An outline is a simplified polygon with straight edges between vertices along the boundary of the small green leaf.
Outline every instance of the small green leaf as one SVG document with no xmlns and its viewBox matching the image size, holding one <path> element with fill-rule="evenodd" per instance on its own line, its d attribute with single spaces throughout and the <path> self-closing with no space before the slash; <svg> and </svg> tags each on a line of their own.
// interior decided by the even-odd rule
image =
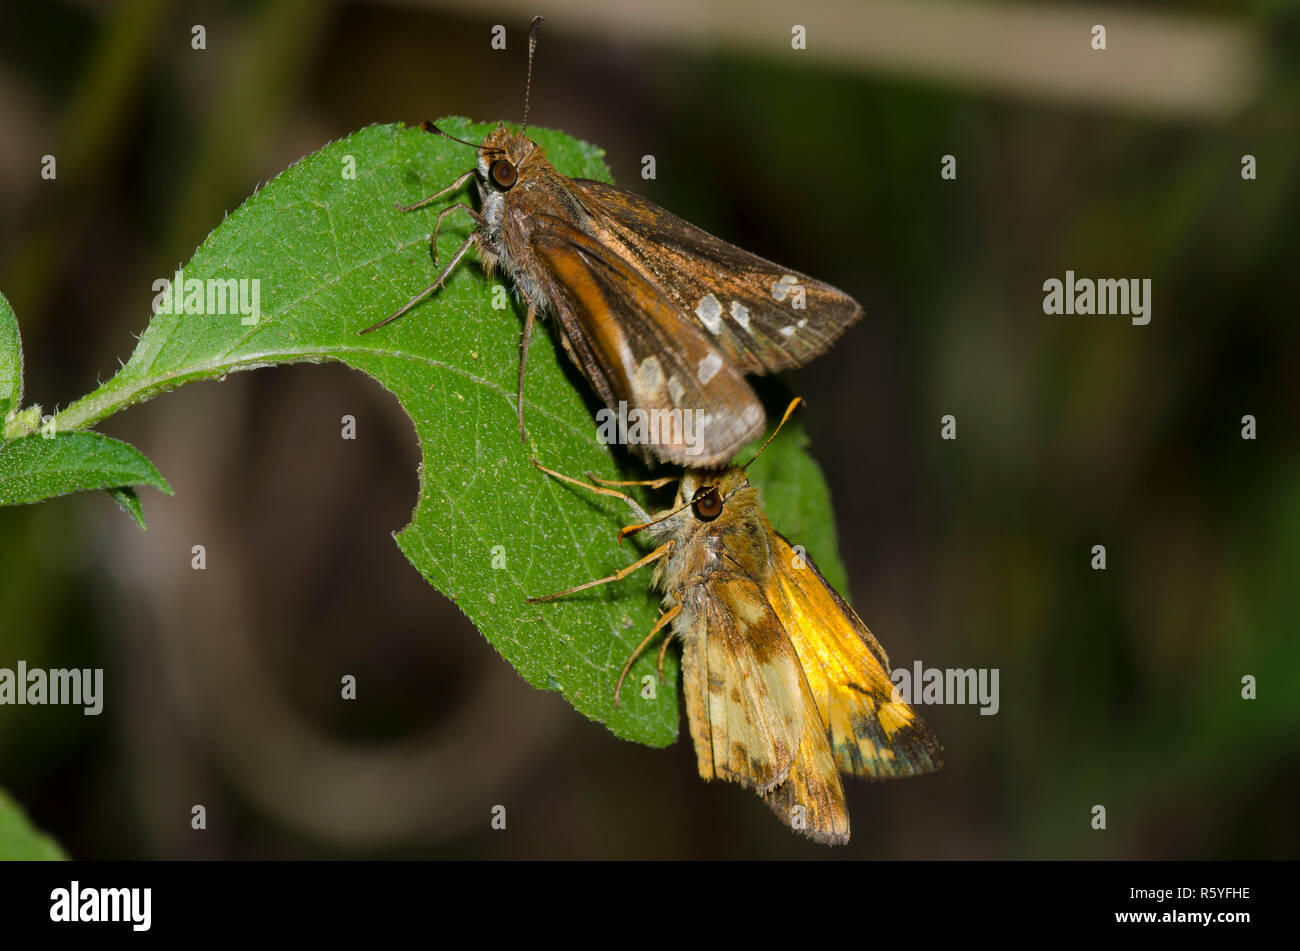
<svg viewBox="0 0 1300 951">
<path fill-rule="evenodd" d="M 532 467 L 531 458 L 572 476 L 624 477 L 609 449 L 597 442 L 589 388 L 567 361 L 545 324 L 534 337 L 524 398 L 529 444 L 521 445 L 514 406 L 522 314 L 468 258 L 438 293 L 389 326 L 362 337 L 357 331 L 390 314 L 435 278 L 428 243 L 440 207 L 401 214 L 393 203 L 412 203 L 446 187 L 473 164 L 473 151 L 440 137 L 392 125 L 365 128 L 301 160 L 250 198 L 210 235 L 183 269 L 184 291 L 245 286 L 246 315 L 230 305 L 221 313 L 157 312 L 119 374 L 55 418 L 59 431 L 83 428 L 122 408 L 187 383 L 278 363 L 339 361 L 369 374 L 397 397 L 410 418 L 422 452 L 419 498 L 410 523 L 395 536 L 402 550 L 430 584 L 450 597 L 530 684 L 562 693 L 576 708 L 626 738 L 655 745 L 670 744 L 677 734 L 675 658 L 655 701 L 631 697 L 615 708 L 612 693 L 619 669 L 660 613 L 648 572 L 556 602 L 528 605 L 525 598 L 608 575 L 636 559 L 636 545 L 616 545 L 616 530 L 631 519 L 623 504 L 559 484 Z M 807 544 L 829 577 L 840 577 L 824 486 L 798 440 L 781 437 L 762 459 L 776 495 L 768 516 L 787 533 L 807 532 L 829 551 Z M 533 127 L 530 133 L 564 175 L 609 180 L 599 149 L 553 131 Z M 443 221 L 438 260 L 445 263 L 470 231 L 468 217 L 459 212 Z M 437 123 L 455 136 L 479 141 L 492 127 L 452 118 Z M 633 671 L 634 680 L 654 667 L 653 651 Z M 470 189 L 447 198 L 446 205 L 468 199 Z"/>
<path fill-rule="evenodd" d="M 150 485 L 170 494 L 170 488 L 150 461 L 129 444 L 95 433 L 71 432 L 52 435 L 35 434 L 13 440 L 0 447 L 0 505 L 31 503 L 74 492 L 95 489 L 111 489 L 131 485 Z"/>
<path fill-rule="evenodd" d="M 143 513 L 142 504 L 133 487 L 127 486 L 107 490 L 109 494 L 122 510 L 132 518 L 142 530 L 147 530 L 147 524 Z"/>
<path fill-rule="evenodd" d="M 17 319 L 7 299 L 0 293 L 0 428 L 20 409 L 23 390 L 23 357 Z"/>
<path fill-rule="evenodd" d="M 66 856 L 61 848 L 52 838 L 33 827 L 22 809 L 4 790 L 0 788 L 0 861 L 32 861 L 65 860 Z"/>
<path fill-rule="evenodd" d="M 2 439 L 5 441 L 22 437 L 34 432 L 41 426 L 41 408 L 38 404 L 29 407 L 10 412 L 9 417 L 4 421 Z"/>
</svg>

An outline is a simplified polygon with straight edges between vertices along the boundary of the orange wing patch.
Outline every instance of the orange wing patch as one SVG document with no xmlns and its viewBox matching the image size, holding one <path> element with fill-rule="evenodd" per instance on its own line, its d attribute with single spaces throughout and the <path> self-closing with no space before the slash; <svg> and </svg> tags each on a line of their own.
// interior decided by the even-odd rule
<svg viewBox="0 0 1300 951">
<path fill-rule="evenodd" d="M 879 779 L 905 776 L 934 771 L 942 766 L 942 748 L 935 735 L 907 703 L 894 700 L 887 655 L 854 611 L 826 582 L 809 556 L 797 554 L 787 539 L 773 531 L 773 576 L 769 588 L 773 606 L 800 660 L 814 702 L 821 715 L 837 765 L 844 772 Z"/>
<path fill-rule="evenodd" d="M 590 236 L 556 218 L 543 215 L 545 227 L 534 236 L 533 249 L 550 271 L 564 279 L 552 289 L 551 299 L 565 331 L 566 344 L 609 408 L 617 409 L 617 400 L 625 400 L 630 408 L 644 411 L 689 410 L 697 414 L 698 446 L 687 446 L 683 431 L 674 431 L 675 439 L 655 443 L 654 454 L 667 461 L 695 467 L 713 466 L 728 462 L 744 445 L 761 434 L 766 420 L 761 404 L 741 373 L 696 326 L 688 321 L 660 289 Z"/>
</svg>

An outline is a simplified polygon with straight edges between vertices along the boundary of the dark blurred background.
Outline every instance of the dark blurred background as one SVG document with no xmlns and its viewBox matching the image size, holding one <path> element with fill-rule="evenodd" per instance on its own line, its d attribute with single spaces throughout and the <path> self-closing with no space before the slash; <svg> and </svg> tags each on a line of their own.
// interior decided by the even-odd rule
<svg viewBox="0 0 1300 951">
<path fill-rule="evenodd" d="M 1297 175 L 1300 152 L 1300 16 L 1290 2 L 973 3 L 423 2 L 4 3 L 0 7 L 0 280 L 23 328 L 28 402 L 65 406 L 115 371 L 148 318 L 152 288 L 257 186 L 301 156 L 366 124 L 461 114 L 484 120 L 520 118 L 527 20 L 544 12 L 532 120 L 603 145 L 616 179 L 724 238 L 847 289 L 868 313 L 834 351 L 788 381 L 809 400 L 806 424 L 833 491 L 854 604 L 900 666 L 999 668 L 1001 711 L 984 718 L 973 705 L 923 708 L 947 749 L 942 773 L 889 786 L 848 781 L 854 842 L 835 852 L 793 837 L 749 792 L 698 780 L 689 741 L 662 751 L 628 744 L 520 679 L 449 602 L 422 582 L 391 540 L 416 501 L 416 439 L 393 397 L 343 366 L 286 366 L 185 388 L 109 420 L 100 428 L 140 446 L 173 484 L 173 499 L 145 489 L 146 534 L 100 493 L 0 511 L 0 665 L 105 667 L 106 713 L 95 719 L 74 708 L 0 707 L 0 781 L 74 857 L 556 857 L 1203 858 L 1296 857 L 1300 771 L 1300 508 Z M 1152 322 L 1042 314 L 1043 281 L 1077 275 L 1153 280 Z M 358 676 L 359 702 L 337 699 L 341 674 Z M 360 439 L 339 439 L 341 415 L 357 416 Z M 208 831 L 190 831 L 192 804 L 207 806 Z M 508 830 L 489 829 L 492 805 L 508 807 Z M 1108 50 L 1088 48 L 1095 23 L 1108 26 Z M 939 440 L 943 415 L 957 416 L 958 440 Z M 1092 545 L 1107 546 L 1108 570 L 1090 570 Z M 207 546 L 207 571 L 190 570 L 192 545 Z M 1092 805 L 1108 807 L 1107 831 L 1090 829 Z M 508 50 L 490 48 L 492 25 L 508 27 Z M 1240 699 L 1245 674 L 1258 677 L 1259 700 Z M 791 50 L 792 25 L 807 26 L 807 50 Z M 42 155 L 57 156 L 57 180 L 40 178 Z M 956 156 L 958 179 L 940 179 L 942 155 Z M 1242 415 L 1257 417 L 1258 439 L 1241 439 Z M 656 155 L 657 179 L 641 180 L 642 155 Z M 1245 153 L 1257 156 L 1258 180 L 1240 176 Z M 191 49 L 192 25 L 206 26 L 206 50 Z"/>
</svg>

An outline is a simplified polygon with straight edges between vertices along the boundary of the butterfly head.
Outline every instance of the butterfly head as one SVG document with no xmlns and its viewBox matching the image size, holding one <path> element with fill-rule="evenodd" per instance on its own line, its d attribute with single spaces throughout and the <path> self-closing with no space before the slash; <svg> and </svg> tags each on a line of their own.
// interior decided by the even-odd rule
<svg viewBox="0 0 1300 951">
<path fill-rule="evenodd" d="M 504 195 L 514 189 L 521 179 L 527 178 L 530 172 L 537 164 L 546 162 L 542 149 L 520 130 L 513 130 L 501 124 L 487 135 L 479 149 L 477 166 L 480 179 L 488 192 Z"/>
<path fill-rule="evenodd" d="M 687 505 L 696 522 L 712 522 L 721 517 L 730 500 L 749 486 L 746 470 L 762 453 L 780 431 L 793 412 L 803 401 L 796 396 L 789 404 L 778 426 L 754 455 L 742 466 L 735 466 L 722 470 L 688 470 L 682 478 L 675 507 L 684 511 Z"/>
<path fill-rule="evenodd" d="M 718 520 L 727 512 L 728 504 L 738 492 L 749 485 L 744 469 L 736 467 L 721 471 L 688 470 L 681 481 L 675 508 L 680 508 L 683 515 L 689 515 L 689 521 L 696 523 L 710 523 Z"/>
<path fill-rule="evenodd" d="M 789 404 L 779 424 L 760 449 L 744 465 L 712 470 L 692 469 L 686 471 L 681 480 L 673 508 L 640 525 L 626 528 L 620 533 L 620 538 L 649 528 L 655 536 L 692 534 L 702 529 L 715 535 L 717 530 L 740 524 L 753 528 L 757 522 L 757 492 L 749 483 L 746 470 L 768 446 L 803 400 L 797 396 Z"/>
<path fill-rule="evenodd" d="M 763 577 L 769 557 L 771 528 L 762 512 L 757 490 L 749 481 L 743 468 L 731 467 L 724 470 L 688 470 L 683 476 L 674 507 L 653 531 L 657 540 L 668 537 L 674 542 L 675 553 L 664 569 L 665 584 L 673 588 L 698 575 L 726 565 L 753 578 Z"/>
</svg>

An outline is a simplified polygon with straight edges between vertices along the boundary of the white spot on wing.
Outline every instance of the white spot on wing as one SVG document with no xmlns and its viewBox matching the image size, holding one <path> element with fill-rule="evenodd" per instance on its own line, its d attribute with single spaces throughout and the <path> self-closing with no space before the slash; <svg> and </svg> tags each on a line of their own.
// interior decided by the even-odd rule
<svg viewBox="0 0 1300 951">
<path fill-rule="evenodd" d="M 779 302 L 784 301 L 793 286 L 798 284 L 798 279 L 795 275 L 785 274 L 771 284 L 771 295 L 773 299 Z"/>
<path fill-rule="evenodd" d="M 674 406 L 680 406 L 684 395 L 684 387 L 675 375 L 668 378 L 668 389 L 672 402 Z"/>
<path fill-rule="evenodd" d="M 716 374 L 723 364 L 723 358 L 716 352 L 711 352 L 700 361 L 697 376 L 701 384 L 707 384 Z"/>
<path fill-rule="evenodd" d="M 702 297 L 696 309 L 696 314 L 708 330 L 715 335 L 719 334 L 723 328 L 721 319 L 722 309 L 721 305 L 715 296 L 710 293 Z"/>
<path fill-rule="evenodd" d="M 662 390 L 665 382 L 661 366 L 656 356 L 650 356 L 640 363 L 637 372 L 637 388 L 640 394 L 648 396 L 657 393 Z"/>
<path fill-rule="evenodd" d="M 788 325 L 781 328 L 782 335 L 786 337 L 791 337 L 795 332 L 797 328 L 793 325 Z"/>
<path fill-rule="evenodd" d="M 749 312 L 747 308 L 738 301 L 733 300 L 730 307 L 731 317 L 748 333 L 750 329 L 749 318 Z"/>
</svg>

